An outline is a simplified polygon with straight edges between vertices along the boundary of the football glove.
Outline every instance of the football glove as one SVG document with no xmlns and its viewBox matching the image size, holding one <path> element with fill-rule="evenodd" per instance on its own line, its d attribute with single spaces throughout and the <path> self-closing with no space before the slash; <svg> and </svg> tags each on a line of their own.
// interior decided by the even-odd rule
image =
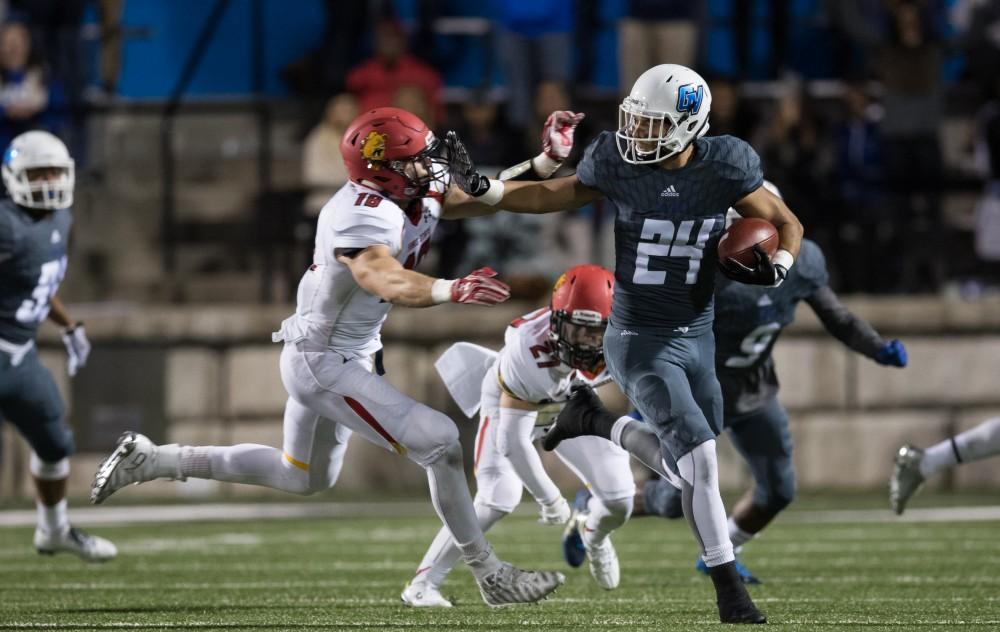
<svg viewBox="0 0 1000 632">
<path fill-rule="evenodd" d="M 478 173 L 467 150 L 455 131 L 448 131 L 445 137 L 445 145 L 448 169 L 453 183 L 466 193 L 474 197 L 479 197 L 487 193 L 490 188 L 490 182 L 488 178 Z"/>
<path fill-rule="evenodd" d="M 569 521 L 571 514 L 571 508 L 567 501 L 560 495 L 556 500 L 549 504 L 539 503 L 540 507 L 540 512 L 539 523 L 547 525 L 562 525 Z"/>
<path fill-rule="evenodd" d="M 61 337 L 68 353 L 67 372 L 70 377 L 74 377 L 80 367 L 85 366 L 91 349 L 91 345 L 88 340 L 82 322 L 62 330 Z"/>
<path fill-rule="evenodd" d="M 908 355 L 904 345 L 899 339 L 893 339 L 881 347 L 876 353 L 875 360 L 878 364 L 899 367 L 906 367 L 908 360 Z"/>
<path fill-rule="evenodd" d="M 542 130 L 542 143 L 543 153 L 553 160 L 561 163 L 567 159 L 572 151 L 574 140 L 574 133 L 577 126 L 586 114 L 567 111 L 554 111 L 547 117 Z"/>
<path fill-rule="evenodd" d="M 757 260 L 756 265 L 751 268 L 730 257 L 724 260 L 719 259 L 719 265 L 723 273 L 728 277 L 738 282 L 746 284 L 776 287 L 782 282 L 789 272 L 785 266 L 773 263 L 767 254 L 759 244 L 754 244 L 753 251 Z"/>
<path fill-rule="evenodd" d="M 495 277 L 497 273 L 489 267 L 484 267 L 476 270 L 466 276 L 452 282 L 450 290 L 452 302 L 491 306 L 506 301 L 510 296 L 510 287 Z"/>
</svg>

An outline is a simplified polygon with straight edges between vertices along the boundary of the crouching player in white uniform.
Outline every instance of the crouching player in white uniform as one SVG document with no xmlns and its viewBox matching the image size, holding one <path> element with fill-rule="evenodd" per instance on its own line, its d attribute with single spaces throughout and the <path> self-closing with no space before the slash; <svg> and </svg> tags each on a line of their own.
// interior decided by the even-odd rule
<svg viewBox="0 0 1000 632">
<path fill-rule="evenodd" d="M 571 385 L 582 383 L 595 386 L 611 380 L 604 368 L 603 339 L 611 304 L 614 275 L 599 266 L 581 265 L 571 268 L 557 280 L 549 308 L 540 309 L 515 320 L 505 331 L 505 344 L 482 378 L 479 396 L 480 424 L 475 443 L 475 473 L 478 489 L 473 503 L 483 532 L 514 510 L 521 498 L 523 485 L 540 506 L 540 523 L 559 526 L 571 519 L 569 504 L 545 471 L 533 441 L 542 435 L 570 394 Z M 563 441 L 555 452 L 593 492 L 585 522 L 580 524 L 592 575 L 602 588 L 613 589 L 619 584 L 619 563 L 608 534 L 626 522 L 632 510 L 634 487 L 628 453 L 613 443 L 589 436 Z M 439 588 L 461 554 L 450 532 L 444 527 L 437 535 L 400 598 L 410 606 L 448 607 L 452 604 L 441 595 Z M 470 415 L 476 410 L 463 404 L 454 380 L 447 377 L 442 366 L 448 355 L 460 356 L 455 347 L 472 346 L 459 342 L 437 364 L 456 399 Z M 468 382 L 478 362 L 460 361 L 447 372 Z"/>
<path fill-rule="evenodd" d="M 426 469 L 434 508 L 456 538 L 463 559 L 470 565 L 485 601 L 492 606 L 539 601 L 565 580 L 558 572 L 524 572 L 498 560 L 480 529 L 465 479 L 457 428 L 448 417 L 400 393 L 377 372 L 381 327 L 393 303 L 422 308 L 448 302 L 493 305 L 507 300 L 510 290 L 486 267 L 458 280 L 434 279 L 412 270 L 427 252 L 438 219 L 495 211 L 492 207 L 476 202 L 452 185 L 436 137 L 417 116 L 397 108 L 377 108 L 359 116 L 346 131 L 341 150 L 351 180 L 322 209 L 318 224 L 314 261 L 299 283 L 296 314 L 285 320 L 273 340 L 284 343 L 280 361 L 281 378 L 289 396 L 285 409 L 283 450 L 256 444 L 229 446 L 157 446 L 144 436 L 125 432 L 113 454 L 101 465 L 92 488 L 92 501 L 98 503 L 123 486 L 159 478 L 182 480 L 193 477 L 259 485 L 306 495 L 332 487 L 338 478 L 350 433 L 354 432 L 392 452 L 406 456 Z M 557 112 L 546 127 L 549 155 L 531 161 L 534 173 L 548 176 L 569 152 L 578 115 Z"/>
</svg>

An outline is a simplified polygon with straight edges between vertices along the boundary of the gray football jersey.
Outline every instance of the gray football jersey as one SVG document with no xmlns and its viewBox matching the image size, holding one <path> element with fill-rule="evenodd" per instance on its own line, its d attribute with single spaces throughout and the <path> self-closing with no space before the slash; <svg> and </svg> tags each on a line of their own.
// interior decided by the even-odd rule
<svg viewBox="0 0 1000 632">
<path fill-rule="evenodd" d="M 60 209 L 45 215 L 33 216 L 7 198 L 0 202 L 0 338 L 16 344 L 22 344 L 34 338 L 40 323 L 49 315 L 50 299 L 56 293 L 65 273 L 67 265 L 67 247 L 72 221 L 70 209 Z"/>
<path fill-rule="evenodd" d="M 828 274 L 824 257 L 818 245 L 808 239 L 804 239 L 797 259 L 783 283 L 776 288 L 742 284 L 719 274 L 717 280 L 714 331 L 716 342 L 716 368 L 723 391 L 726 409 L 730 413 L 745 413 L 756 409 L 777 393 L 778 385 L 773 368 L 772 349 L 781 331 L 793 321 L 797 304 L 828 284 Z"/>
<path fill-rule="evenodd" d="M 695 141 L 695 152 L 690 162 L 682 169 L 664 170 L 655 165 L 633 165 L 625 162 L 618 153 L 613 132 L 603 132 L 590 144 L 577 168 L 577 177 L 582 184 L 601 191 L 616 208 L 615 233 L 616 275 L 611 321 L 618 328 L 639 327 L 655 328 L 669 335 L 697 336 L 711 328 L 717 240 L 723 228 L 727 209 L 744 196 L 761 186 L 762 176 L 759 157 L 746 142 L 731 136 L 705 137 Z"/>
</svg>

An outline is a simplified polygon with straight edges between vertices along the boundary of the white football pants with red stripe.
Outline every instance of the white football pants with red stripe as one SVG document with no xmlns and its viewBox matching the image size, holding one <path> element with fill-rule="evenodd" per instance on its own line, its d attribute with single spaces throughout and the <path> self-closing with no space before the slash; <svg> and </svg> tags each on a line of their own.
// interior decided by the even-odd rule
<svg viewBox="0 0 1000 632">
<path fill-rule="evenodd" d="M 288 464 L 310 471 L 317 465 L 323 469 L 339 469 L 339 463 L 332 463 L 329 454 L 338 455 L 342 461 L 344 451 L 336 449 L 350 436 L 347 429 L 388 450 L 407 457 L 424 467 L 433 462 L 447 449 L 458 442 L 459 434 L 454 422 L 447 416 L 399 392 L 384 378 L 372 372 L 372 361 L 369 357 L 351 358 L 327 348 L 319 348 L 305 340 L 285 343 L 280 360 L 281 379 L 290 396 L 284 416 L 284 457 Z"/>
</svg>

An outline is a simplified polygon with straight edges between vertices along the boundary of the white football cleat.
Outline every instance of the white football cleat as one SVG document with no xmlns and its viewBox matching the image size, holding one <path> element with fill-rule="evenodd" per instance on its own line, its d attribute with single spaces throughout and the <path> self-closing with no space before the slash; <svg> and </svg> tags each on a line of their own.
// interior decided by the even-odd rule
<svg viewBox="0 0 1000 632">
<path fill-rule="evenodd" d="M 498 570 L 477 581 L 483 599 L 490 607 L 501 607 L 524 603 L 535 603 L 545 598 L 565 582 L 565 577 L 562 573 L 546 571 L 523 571 L 503 561 Z"/>
<path fill-rule="evenodd" d="M 80 529 L 70 527 L 61 532 L 47 532 L 37 527 L 34 536 L 34 546 L 39 553 L 45 555 L 53 555 L 60 552 L 72 553 L 89 562 L 102 562 L 114 559 L 117 555 L 117 548 L 113 543 L 106 539 L 88 534 Z"/>
<path fill-rule="evenodd" d="M 617 588 L 620 582 L 620 570 L 618 556 L 609 536 L 605 538 L 597 547 L 588 546 L 584 537 L 584 542 L 589 563 L 590 572 L 599 586 L 604 589 L 609 590 Z"/>
<path fill-rule="evenodd" d="M 444 597 L 437 588 L 425 581 L 415 580 L 408 583 L 401 594 L 401 599 L 404 604 L 411 607 L 444 608 L 450 608 L 454 605 Z"/>
<path fill-rule="evenodd" d="M 100 465 L 92 483 L 91 500 L 92 504 L 100 504 L 116 491 L 128 485 L 141 483 L 157 478 L 156 474 L 159 455 L 159 447 L 141 433 L 125 432 L 119 438 L 115 450 Z"/>
<path fill-rule="evenodd" d="M 924 456 L 924 450 L 910 445 L 904 445 L 899 449 L 894 461 L 894 466 L 890 481 L 890 506 L 896 515 L 902 515 L 909 500 L 922 486 L 925 480 L 921 473 L 920 466 Z"/>
</svg>

